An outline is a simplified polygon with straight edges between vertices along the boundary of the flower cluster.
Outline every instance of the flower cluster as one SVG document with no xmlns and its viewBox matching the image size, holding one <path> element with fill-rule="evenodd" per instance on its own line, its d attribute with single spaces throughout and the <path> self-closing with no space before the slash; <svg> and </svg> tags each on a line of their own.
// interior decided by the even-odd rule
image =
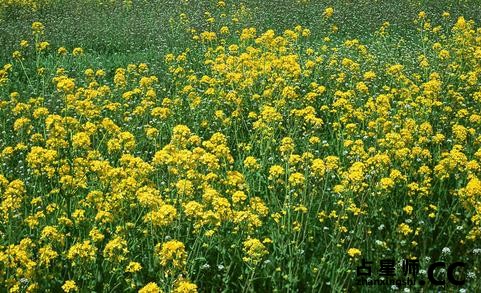
<svg viewBox="0 0 481 293">
<path fill-rule="evenodd" d="M 113 70 L 88 65 L 91 56 L 81 48 L 55 48 L 44 40 L 48 27 L 34 21 L 30 38 L 21 42 L 10 63 L 0 66 L 0 286 L 12 292 L 57 291 L 108 291 L 169 292 L 226 291 L 342 291 L 328 285 L 334 279 L 351 288 L 352 272 L 347 268 L 360 258 L 410 258 L 417 255 L 439 255 L 445 246 L 450 255 L 480 264 L 476 256 L 463 253 L 478 248 L 481 237 L 481 29 L 462 17 L 439 24 L 432 23 L 424 12 L 416 20 L 421 46 L 410 49 L 409 62 L 384 56 L 386 49 L 398 48 L 389 37 L 390 27 L 385 23 L 376 35 L 378 47 L 336 35 L 333 22 L 338 11 L 328 6 L 319 21 L 334 27 L 318 42 L 312 42 L 310 29 L 299 25 L 280 32 L 240 26 L 235 18 L 248 12 L 240 6 L 227 18 L 231 6 L 219 0 L 216 13 L 205 13 L 208 31 L 190 27 L 187 32 L 193 46 L 165 55 L 162 71 L 146 63 L 132 63 Z M 472 265 L 471 273 L 480 274 L 480 266 Z"/>
</svg>

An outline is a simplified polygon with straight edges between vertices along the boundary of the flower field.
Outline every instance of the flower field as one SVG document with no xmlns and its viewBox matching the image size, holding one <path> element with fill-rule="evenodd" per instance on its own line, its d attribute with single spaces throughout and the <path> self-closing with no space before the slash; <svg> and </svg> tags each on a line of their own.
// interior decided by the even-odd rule
<svg viewBox="0 0 481 293">
<path fill-rule="evenodd" d="M 81 4 L 64 4 L 62 0 L 24 1 L 0 1 L 0 156 L 0 292 L 432 292 L 475 292 L 481 285 L 481 14 L 475 18 L 476 2 L 463 1 L 442 10 L 413 0 L 401 8 L 387 0 L 362 5 L 354 15 L 347 14 L 348 1 L 279 1 L 254 5 L 255 1 L 134 1 L 86 1 Z M 415 277 L 415 284 L 358 285 L 359 266 L 371 260 L 374 279 L 380 260 L 393 261 L 393 278 Z M 403 260 L 416 261 L 420 270 L 406 273 Z M 434 262 L 446 262 L 446 268 L 428 272 Z M 449 263 L 464 262 L 464 269 L 448 270 Z M 449 283 L 446 272 L 459 282 Z M 433 284 L 433 279 L 446 281 L 444 285 Z M 397 17 L 388 10 L 402 9 Z"/>
</svg>

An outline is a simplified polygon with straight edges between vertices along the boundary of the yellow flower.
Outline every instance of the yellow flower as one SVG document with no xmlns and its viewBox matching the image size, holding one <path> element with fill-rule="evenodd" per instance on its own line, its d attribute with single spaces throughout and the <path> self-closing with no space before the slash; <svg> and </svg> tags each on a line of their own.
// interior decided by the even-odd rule
<svg viewBox="0 0 481 293">
<path fill-rule="evenodd" d="M 171 240 L 162 244 L 157 244 L 155 248 L 160 260 L 161 265 L 165 267 L 166 266 L 171 265 L 175 268 L 179 268 L 180 269 L 184 267 L 186 263 L 187 258 L 187 254 L 185 250 L 185 245 L 181 242 L 177 240 Z"/>
<path fill-rule="evenodd" d="M 25 48 L 29 46 L 29 44 L 27 40 L 21 40 L 20 42 L 20 46 L 23 48 Z"/>
<path fill-rule="evenodd" d="M 68 293 L 69 292 L 74 292 L 78 291 L 78 288 L 75 282 L 76 281 L 71 280 L 67 280 L 62 287 L 63 291 Z"/>
<path fill-rule="evenodd" d="M 289 137 L 286 137 L 281 140 L 281 144 L 279 148 L 279 151 L 283 154 L 290 153 L 294 151 L 294 147 L 295 147 L 293 139 Z"/>
<path fill-rule="evenodd" d="M 84 50 L 82 48 L 78 47 L 77 47 L 73 49 L 72 55 L 75 56 L 79 56 L 84 54 Z"/>
<path fill-rule="evenodd" d="M 312 162 L 311 169 L 316 176 L 320 178 L 321 178 L 324 176 L 326 169 L 326 167 L 324 161 L 321 159 L 314 159 Z"/>
<path fill-rule="evenodd" d="M 249 263 L 255 265 L 259 264 L 263 257 L 268 254 L 268 251 L 264 244 L 258 239 L 254 238 L 246 239 L 243 243 L 243 250 L 245 254 L 243 258 L 244 262 Z"/>
<path fill-rule="evenodd" d="M 151 223 L 152 223 L 153 226 L 157 226 L 161 227 L 170 225 L 173 222 L 177 216 L 177 211 L 174 206 L 166 204 L 163 204 L 158 210 L 147 213 L 144 218 L 144 222 Z"/>
<path fill-rule="evenodd" d="M 125 270 L 125 272 L 134 273 L 140 271 L 142 268 L 141 264 L 137 262 L 130 262 L 127 266 Z"/>
<path fill-rule="evenodd" d="M 139 290 L 138 293 L 162 293 L 163 291 L 159 288 L 157 284 L 153 282 L 150 282 Z"/>
<path fill-rule="evenodd" d="M 95 227 L 89 231 L 89 236 L 94 242 L 98 242 L 103 241 L 103 239 L 106 237 L 98 230 L 99 229 Z"/>
<path fill-rule="evenodd" d="M 74 135 L 72 139 L 72 144 L 74 148 L 86 148 L 90 147 L 91 143 L 89 135 L 85 132 L 79 132 Z"/>
<path fill-rule="evenodd" d="M 242 191 L 236 191 L 232 196 L 232 201 L 233 203 L 237 203 L 243 201 L 245 201 L 247 198 L 246 194 Z"/>
<path fill-rule="evenodd" d="M 404 223 L 401 223 L 398 227 L 398 231 L 404 235 L 407 236 L 407 235 L 412 233 L 413 231 L 410 226 Z"/>
<path fill-rule="evenodd" d="M 381 178 L 380 183 L 380 185 L 381 189 L 386 190 L 391 189 L 395 184 L 393 180 L 389 177 L 384 177 L 386 178 Z"/>
<path fill-rule="evenodd" d="M 75 86 L 75 81 L 73 78 L 69 78 L 66 76 L 61 76 L 57 78 L 55 78 L 55 80 L 57 83 L 57 89 L 59 92 L 70 93 L 74 90 Z"/>
<path fill-rule="evenodd" d="M 224 35 L 229 33 L 229 28 L 226 26 L 224 26 L 220 28 L 220 33 Z"/>
<path fill-rule="evenodd" d="M 54 250 L 52 249 L 51 245 L 48 245 L 39 249 L 39 260 L 40 264 L 44 265 L 48 267 L 53 260 L 58 257 L 58 253 Z"/>
<path fill-rule="evenodd" d="M 469 198 L 471 198 L 473 199 L 477 197 L 481 196 L 481 180 L 480 180 L 476 177 L 472 177 L 467 184 L 464 190 L 465 195 Z"/>
<path fill-rule="evenodd" d="M 40 51 L 38 52 L 46 50 L 49 46 L 51 44 L 47 43 L 49 42 L 43 41 L 39 43 L 38 43 L 36 47 L 37 51 Z"/>
<path fill-rule="evenodd" d="M 403 211 L 407 213 L 405 214 L 411 215 L 413 211 L 413 207 L 409 205 L 405 206 L 403 209 Z"/>
<path fill-rule="evenodd" d="M 118 236 L 108 242 L 105 247 L 103 251 L 103 256 L 107 259 L 116 262 L 120 262 L 126 259 L 126 255 L 129 251 L 128 248 L 127 241 L 122 238 Z"/>
<path fill-rule="evenodd" d="M 106 73 L 104 70 L 100 69 L 95 72 L 96 77 L 104 77 Z"/>
<path fill-rule="evenodd" d="M 452 130 L 454 138 L 461 143 L 465 141 L 467 138 L 468 134 L 468 130 L 464 126 L 457 124 L 456 124 L 452 126 Z"/>
<path fill-rule="evenodd" d="M 347 252 L 348 255 L 352 258 L 357 257 L 361 255 L 361 250 L 360 250 L 357 248 L 349 248 Z"/>
<path fill-rule="evenodd" d="M 96 258 L 97 249 L 96 247 L 91 245 L 89 240 L 85 240 L 85 241 L 77 243 L 71 246 L 69 250 L 68 249 L 67 257 L 68 259 L 73 260 L 79 259 L 81 261 L 85 260 L 86 261 L 94 261 Z M 76 265 L 75 261 L 73 264 Z"/>
<path fill-rule="evenodd" d="M 334 9 L 331 7 L 327 7 L 324 11 L 323 15 L 325 18 L 329 18 L 332 17 L 333 13 L 334 13 Z"/>
<path fill-rule="evenodd" d="M 43 33 L 45 27 L 44 26 L 41 22 L 33 22 L 31 26 L 32 30 L 34 34 L 38 34 Z"/>
<path fill-rule="evenodd" d="M 248 156 L 244 161 L 244 166 L 248 169 L 255 170 L 259 168 L 260 166 L 260 165 L 257 161 L 255 157 L 251 156 Z"/>
<path fill-rule="evenodd" d="M 64 47 L 59 47 L 57 50 L 57 52 L 59 55 L 63 55 L 62 56 L 67 54 L 68 52 L 66 48 Z"/>
<path fill-rule="evenodd" d="M 304 175 L 298 172 L 296 172 L 290 175 L 288 180 L 291 185 L 294 186 L 299 186 L 304 184 L 305 180 L 305 179 Z"/>
<path fill-rule="evenodd" d="M 53 243 L 63 243 L 64 239 L 64 235 L 60 232 L 59 232 L 57 228 L 53 226 L 45 226 L 42 230 L 40 234 L 40 239 L 43 240 L 47 240 Z"/>
<path fill-rule="evenodd" d="M 182 279 L 175 281 L 175 283 L 173 293 L 197 293 L 197 285 L 186 280 Z"/>
<path fill-rule="evenodd" d="M 271 166 L 269 170 L 269 179 L 272 180 L 278 178 L 284 174 L 284 168 L 278 165 L 273 165 L 275 166 Z"/>
<path fill-rule="evenodd" d="M 192 182 L 190 180 L 182 179 L 176 183 L 176 187 L 179 194 L 179 195 L 183 196 L 184 195 L 189 196 L 193 194 L 194 190 Z"/>
<path fill-rule="evenodd" d="M 216 33 L 214 32 L 205 31 L 200 34 L 200 37 L 202 41 L 207 42 L 215 40 L 217 37 Z"/>
<path fill-rule="evenodd" d="M 252 28 L 247 28 L 243 29 L 241 33 L 240 40 L 247 40 L 255 38 L 257 30 L 255 28 L 251 27 Z"/>
</svg>

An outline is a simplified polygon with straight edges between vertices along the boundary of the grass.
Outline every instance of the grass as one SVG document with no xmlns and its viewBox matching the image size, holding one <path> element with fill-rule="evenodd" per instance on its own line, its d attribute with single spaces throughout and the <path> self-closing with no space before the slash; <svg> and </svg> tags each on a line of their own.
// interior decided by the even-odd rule
<svg viewBox="0 0 481 293">
<path fill-rule="evenodd" d="M 180 13 L 185 13 L 192 18 L 194 26 L 200 30 L 205 29 L 206 25 L 195 21 L 204 17 L 204 11 L 215 11 L 215 2 L 208 1 L 135 1 L 130 5 L 120 2 L 101 4 L 95 1 L 85 2 L 73 2 L 55 0 L 33 12 L 27 8 L 11 8 L 3 11 L 0 30 L 0 40 L 4 48 L 0 54 L 0 59 L 4 64 L 11 57 L 10 53 L 18 45 L 19 37 L 29 34 L 30 25 L 33 21 L 40 20 L 48 27 L 46 38 L 55 46 L 66 46 L 71 48 L 79 46 L 90 52 L 103 55 L 107 58 L 112 54 L 129 54 L 133 52 L 145 52 L 158 53 L 158 58 L 172 50 L 184 48 L 189 41 L 181 31 L 178 24 Z M 443 11 L 449 11 L 455 15 L 461 15 L 479 22 L 481 10 L 476 0 L 454 1 L 409 1 L 377 0 L 375 1 L 297 1 L 241 1 L 234 5 L 238 12 L 243 5 L 244 17 L 241 21 L 243 25 L 256 27 L 261 31 L 273 29 L 279 32 L 298 24 L 310 28 L 313 33 L 313 42 L 322 38 L 327 29 L 322 21 L 322 13 L 326 6 L 337 7 L 334 22 L 339 26 L 341 34 L 346 38 L 358 38 L 368 43 L 373 33 L 386 21 L 390 22 L 394 33 L 409 40 L 416 33 L 413 29 L 412 21 L 420 11 L 425 11 L 432 17 L 434 22 L 438 21 Z M 418 41 L 411 39 L 407 46 Z"/>
</svg>

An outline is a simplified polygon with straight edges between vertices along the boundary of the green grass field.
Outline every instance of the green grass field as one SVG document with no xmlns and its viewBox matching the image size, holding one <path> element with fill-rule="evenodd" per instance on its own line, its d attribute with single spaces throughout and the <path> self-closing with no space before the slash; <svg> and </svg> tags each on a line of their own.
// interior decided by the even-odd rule
<svg viewBox="0 0 481 293">
<path fill-rule="evenodd" d="M 439 292 L 475 292 L 481 285 L 481 6 L 478 1 L 391 1 L 267 1 L 130 1 L 0 0 L 0 292 Z M 360 267 L 371 266 L 370 278 L 360 275 Z"/>
</svg>

